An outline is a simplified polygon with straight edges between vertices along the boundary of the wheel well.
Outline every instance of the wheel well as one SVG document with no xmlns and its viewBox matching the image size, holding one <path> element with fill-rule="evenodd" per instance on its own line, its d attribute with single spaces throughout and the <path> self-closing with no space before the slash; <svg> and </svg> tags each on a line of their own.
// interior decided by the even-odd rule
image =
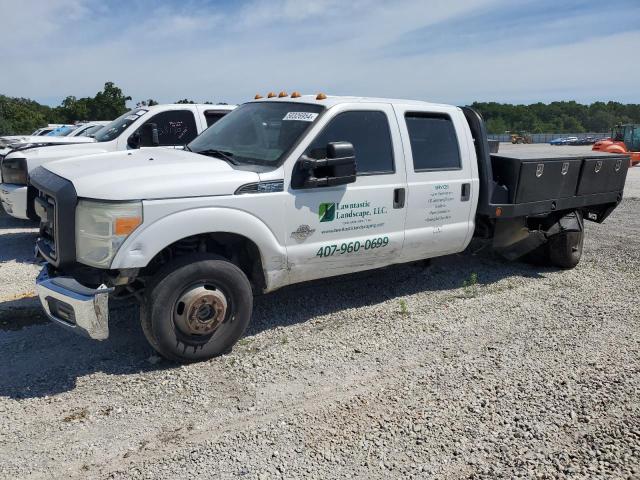
<svg viewBox="0 0 640 480">
<path fill-rule="evenodd" d="M 256 244 L 248 238 L 238 234 L 223 232 L 200 234 L 181 239 L 166 247 L 157 254 L 141 272 L 141 276 L 153 276 L 162 266 L 178 257 L 197 252 L 215 253 L 227 259 L 239 267 L 245 274 L 249 280 L 255 292 L 262 292 L 266 287 L 266 282 L 260 252 Z"/>
</svg>

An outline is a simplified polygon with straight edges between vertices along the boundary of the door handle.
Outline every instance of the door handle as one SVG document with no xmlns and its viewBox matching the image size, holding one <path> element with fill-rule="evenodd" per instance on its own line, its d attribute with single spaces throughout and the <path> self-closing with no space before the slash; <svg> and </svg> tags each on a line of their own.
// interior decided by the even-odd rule
<svg viewBox="0 0 640 480">
<path fill-rule="evenodd" d="M 461 186 L 461 201 L 469 201 L 471 189 L 470 188 L 470 183 L 463 183 Z"/>
<path fill-rule="evenodd" d="M 393 204 L 393 208 L 396 209 L 403 208 L 405 204 L 405 189 L 403 188 L 396 188 L 395 190 L 394 188 Z"/>
</svg>

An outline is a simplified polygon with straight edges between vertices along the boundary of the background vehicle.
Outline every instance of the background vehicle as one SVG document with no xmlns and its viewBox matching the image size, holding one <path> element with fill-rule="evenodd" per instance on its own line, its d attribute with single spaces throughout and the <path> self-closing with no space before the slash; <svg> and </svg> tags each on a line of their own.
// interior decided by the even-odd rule
<svg viewBox="0 0 640 480">
<path fill-rule="evenodd" d="M 514 144 L 531 144 L 532 142 L 532 138 L 529 134 L 522 132 L 511 133 L 511 143 Z"/>
<path fill-rule="evenodd" d="M 47 135 L 63 125 L 61 124 L 50 124 L 46 127 L 43 127 L 34 131 L 31 135 L 12 135 L 4 136 L 0 137 L 0 148 L 9 145 L 9 144 L 23 141 L 31 137 L 39 136 L 43 136 Z"/>
<path fill-rule="evenodd" d="M 109 152 L 151 147 L 180 148 L 192 140 L 209 126 L 235 107 L 227 105 L 191 104 L 168 104 L 134 109 L 105 126 L 92 137 L 74 137 L 74 144 L 39 147 L 37 144 L 16 148 L 6 155 L 0 165 L 2 181 L 0 185 L 0 199 L 6 212 L 17 218 L 26 219 L 37 219 L 33 204 L 35 190 L 28 187 L 29 172 L 38 166 L 60 159 Z"/>
<path fill-rule="evenodd" d="M 42 135 L 21 137 L 13 139 L 9 138 L 4 141 L 4 147 L 0 149 L 0 159 L 7 155 L 11 150 L 34 146 L 43 146 L 63 144 L 86 143 L 90 143 L 96 141 L 90 136 L 109 123 L 109 121 L 95 121 L 72 125 L 67 125 L 58 127 L 46 134 Z"/>
<path fill-rule="evenodd" d="M 484 122 L 473 109 L 413 101 L 340 97 L 288 95 L 283 92 L 276 98 L 261 99 L 242 105 L 189 144 L 187 150 L 118 152 L 50 163 L 32 172 L 32 184 L 39 190 L 36 207 L 42 220 L 37 248 L 47 262 L 37 281 L 38 295 L 48 316 L 59 324 L 97 339 L 108 338 L 108 296 L 130 297 L 140 301 L 142 327 L 150 344 L 165 357 L 179 361 L 194 361 L 225 353 L 240 338 L 251 317 L 253 292 L 269 292 L 289 284 L 462 252 L 474 236 L 512 260 L 533 253 L 544 263 L 562 268 L 574 268 L 582 254 L 584 219 L 602 223 L 621 201 L 627 170 L 627 156 L 594 153 L 584 157 L 560 153 L 549 159 L 526 155 L 490 155 Z"/>
<path fill-rule="evenodd" d="M 593 147 L 593 151 L 598 151 L 612 153 L 630 153 L 630 167 L 640 163 L 640 125 L 636 124 L 625 124 L 623 125 L 617 125 L 612 131 L 611 138 L 602 140 L 595 143 Z"/>
</svg>

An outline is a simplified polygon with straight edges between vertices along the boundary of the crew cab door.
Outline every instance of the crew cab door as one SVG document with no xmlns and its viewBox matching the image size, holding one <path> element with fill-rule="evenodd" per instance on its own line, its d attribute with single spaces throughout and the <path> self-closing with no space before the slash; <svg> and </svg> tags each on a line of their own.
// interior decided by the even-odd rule
<svg viewBox="0 0 640 480">
<path fill-rule="evenodd" d="M 181 148 L 193 140 L 198 135 L 201 130 L 198 126 L 199 122 L 191 109 L 177 109 L 173 110 L 166 110 L 152 115 L 141 124 L 136 131 L 141 130 L 145 124 L 155 124 L 158 132 L 158 139 L 159 143 L 156 147 L 173 148 Z M 143 146 L 139 148 L 156 148 L 154 147 Z M 128 137 L 124 137 L 124 141 L 128 142 Z M 134 131 L 132 135 L 136 134 Z"/>
<path fill-rule="evenodd" d="M 347 104 L 334 107 L 324 114 L 289 160 L 286 171 L 289 176 L 285 181 L 288 191 L 285 218 L 285 237 L 291 283 L 336 275 L 388 265 L 395 262 L 402 250 L 404 238 L 406 176 L 402 156 L 402 147 L 392 107 L 387 104 Z M 334 142 L 348 142 L 353 145 L 357 164 L 356 182 L 344 185 L 307 188 L 296 185 L 296 165 L 302 153 L 313 158 L 324 158 L 328 144 Z"/>
<path fill-rule="evenodd" d="M 479 186 L 476 160 L 468 127 L 461 111 L 454 107 L 433 107 L 429 111 L 409 105 L 394 105 L 398 120 L 405 153 L 408 190 L 407 197 L 407 215 L 405 229 L 405 246 L 403 254 L 405 262 L 459 252 L 466 248 L 473 234 Z"/>
</svg>

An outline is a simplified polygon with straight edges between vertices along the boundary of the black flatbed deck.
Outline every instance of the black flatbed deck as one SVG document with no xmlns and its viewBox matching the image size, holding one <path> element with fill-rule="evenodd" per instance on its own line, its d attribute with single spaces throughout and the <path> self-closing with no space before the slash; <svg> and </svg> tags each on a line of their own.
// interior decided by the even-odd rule
<svg viewBox="0 0 640 480">
<path fill-rule="evenodd" d="M 494 154 L 490 154 L 485 125 L 481 116 L 470 107 L 462 107 L 473 136 L 479 169 L 480 187 L 477 214 L 491 219 L 550 215 L 555 212 L 581 210 L 585 218 L 601 223 L 621 201 L 629 165 L 629 155 L 592 151 L 571 151 L 560 147 L 542 146 L 534 150 L 513 148 Z"/>
</svg>

